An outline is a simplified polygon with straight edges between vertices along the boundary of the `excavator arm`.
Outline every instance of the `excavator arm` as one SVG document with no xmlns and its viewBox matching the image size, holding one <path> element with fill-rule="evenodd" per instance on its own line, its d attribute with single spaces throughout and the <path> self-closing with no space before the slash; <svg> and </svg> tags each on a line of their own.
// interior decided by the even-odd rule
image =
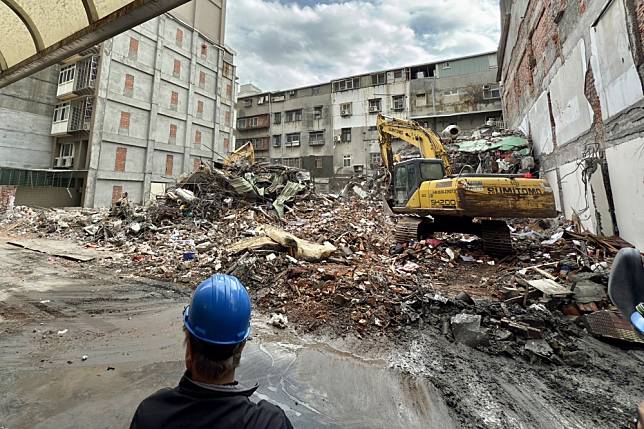
<svg viewBox="0 0 644 429">
<path fill-rule="evenodd" d="M 251 165 L 255 163 L 254 148 L 251 142 L 249 141 L 231 153 L 223 160 L 223 164 L 228 167 L 236 166 L 241 163 L 245 162 Z"/>
<path fill-rule="evenodd" d="M 382 115 L 378 115 L 377 124 L 382 162 L 393 176 L 393 171 L 394 157 L 392 149 L 392 143 L 393 139 L 399 139 L 418 148 L 422 158 L 431 159 L 440 159 L 443 163 L 447 177 L 452 174 L 451 167 L 447 152 L 440 139 L 432 130 L 426 129 L 413 121 L 386 117 Z"/>
</svg>

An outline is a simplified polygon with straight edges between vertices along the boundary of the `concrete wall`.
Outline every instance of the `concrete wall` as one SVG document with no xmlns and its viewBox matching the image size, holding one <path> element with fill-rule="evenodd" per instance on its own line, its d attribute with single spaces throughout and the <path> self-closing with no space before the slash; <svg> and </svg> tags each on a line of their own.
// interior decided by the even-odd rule
<svg viewBox="0 0 644 429">
<path fill-rule="evenodd" d="M 0 167 L 25 168 L 47 168 L 51 167 L 53 138 L 50 136 L 53 108 L 56 103 L 55 97 L 58 77 L 58 66 L 53 66 L 1 89 L 0 90 Z"/>
<path fill-rule="evenodd" d="M 644 231 L 641 226 L 643 205 L 641 192 L 644 169 L 641 152 L 644 135 L 644 99 L 642 90 L 644 79 L 644 49 L 642 45 L 644 10 L 636 0 L 616 0 L 600 2 L 562 2 L 551 0 L 506 1 L 501 2 L 501 10 L 510 14 L 502 17 L 502 63 L 503 107 L 506 121 L 512 126 L 527 131 L 532 137 L 545 177 L 558 195 L 557 207 L 569 218 L 579 218 L 581 225 L 592 232 L 608 235 L 618 232 L 621 237 L 639 246 L 644 245 Z"/>
<path fill-rule="evenodd" d="M 114 186 L 122 186 L 132 202 L 141 203 L 149 199 L 152 182 L 173 183 L 181 174 L 194 170 L 194 159 L 210 160 L 222 158 L 220 137 L 231 134 L 233 124 L 219 124 L 226 118 L 233 115 L 220 115 L 218 109 L 230 110 L 236 94 L 227 92 L 227 84 L 222 85 L 221 79 L 225 50 L 215 43 L 221 39 L 218 29 L 216 41 L 209 37 L 214 24 L 210 23 L 207 32 L 197 33 L 191 29 L 190 23 L 198 21 L 205 26 L 204 17 L 195 17 L 194 13 L 202 11 L 208 16 L 210 6 L 221 7 L 222 1 L 199 0 L 172 12 L 180 21 L 166 14 L 125 32 L 102 44 L 94 122 L 90 135 L 89 171 L 84 206 L 103 206 L 111 204 Z M 127 148 L 125 171 L 115 171 L 115 154 L 118 147 Z M 138 53 L 135 58 L 129 53 L 131 38 L 139 41 Z M 129 93 L 125 89 L 126 74 L 134 76 L 134 89 Z M 121 126 L 121 112 L 127 112 L 131 115 L 128 128 Z M 172 174 L 166 175 L 166 156 L 171 154 L 173 161 Z M 201 145 L 195 145 L 195 131 L 201 132 Z M 233 82 L 234 72 L 232 67 L 226 82 Z M 233 56 L 226 52 L 226 60 L 232 64 Z M 224 101 L 219 99 L 222 89 L 226 92 Z M 176 129 L 175 137 L 170 136 L 171 127 Z M 206 80 L 200 82 L 201 72 Z"/>
</svg>

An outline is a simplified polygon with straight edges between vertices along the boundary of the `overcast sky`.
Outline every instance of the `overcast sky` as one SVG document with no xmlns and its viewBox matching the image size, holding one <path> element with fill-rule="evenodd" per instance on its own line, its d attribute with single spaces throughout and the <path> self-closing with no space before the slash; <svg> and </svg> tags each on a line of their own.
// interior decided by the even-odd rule
<svg viewBox="0 0 644 429">
<path fill-rule="evenodd" d="M 498 0 L 347 0 L 343 1 L 323 0 L 228 0 L 227 44 L 235 50 L 238 76 L 241 84 L 252 82 L 265 91 L 303 86 L 354 74 L 493 50 L 497 49 L 499 34 L 499 19 Z"/>
</svg>

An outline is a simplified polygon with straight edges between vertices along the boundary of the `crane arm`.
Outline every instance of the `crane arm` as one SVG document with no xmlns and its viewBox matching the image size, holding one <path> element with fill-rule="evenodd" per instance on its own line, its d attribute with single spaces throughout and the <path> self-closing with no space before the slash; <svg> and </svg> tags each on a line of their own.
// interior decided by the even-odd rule
<svg viewBox="0 0 644 429">
<path fill-rule="evenodd" d="M 446 175 L 452 175 L 451 166 L 447 152 L 440 139 L 433 131 L 422 127 L 417 123 L 413 121 L 393 118 L 388 118 L 382 115 L 378 115 L 377 124 L 380 139 L 379 140 L 382 160 L 389 171 L 393 174 L 393 165 L 394 161 L 392 147 L 392 141 L 394 138 L 399 139 L 418 148 L 423 158 L 442 160 L 445 169 Z"/>
</svg>

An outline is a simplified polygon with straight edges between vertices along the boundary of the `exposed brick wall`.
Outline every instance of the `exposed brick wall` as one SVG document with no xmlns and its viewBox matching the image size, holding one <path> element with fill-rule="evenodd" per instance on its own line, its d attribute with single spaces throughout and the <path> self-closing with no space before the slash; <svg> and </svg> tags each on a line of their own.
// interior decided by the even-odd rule
<svg viewBox="0 0 644 429">
<path fill-rule="evenodd" d="M 223 146 L 226 151 L 229 151 L 230 149 L 230 139 L 228 138 L 224 138 L 223 142 Z"/>
<path fill-rule="evenodd" d="M 130 74 L 126 74 L 125 76 L 124 87 L 124 95 L 132 97 L 131 96 L 133 95 L 134 81 L 134 76 Z"/>
<path fill-rule="evenodd" d="M 112 196 L 111 200 L 112 204 L 114 204 L 122 197 L 123 191 L 123 187 L 119 185 L 114 185 L 112 191 Z"/>
<path fill-rule="evenodd" d="M 15 201 L 15 196 L 17 188 L 18 187 L 12 186 L 1 185 L 0 188 L 0 214 L 4 213 L 13 209 Z"/>
<path fill-rule="evenodd" d="M 228 83 L 226 87 L 226 94 L 228 98 L 232 98 L 232 84 L 230 83 Z"/>
<path fill-rule="evenodd" d="M 201 131 L 197 130 L 196 132 L 195 130 L 195 137 L 194 141 L 195 145 L 200 145 L 202 141 L 202 135 Z"/>
<path fill-rule="evenodd" d="M 182 30 L 178 28 L 177 27 L 176 33 L 176 37 L 175 35 L 177 45 L 181 47 L 183 43 L 184 34 Z"/>
<path fill-rule="evenodd" d="M 201 55 L 202 59 L 206 59 L 208 55 L 208 45 L 204 43 L 201 46 Z"/>
<path fill-rule="evenodd" d="M 204 105 L 203 101 L 199 100 L 197 101 L 197 105 L 196 112 L 198 117 L 202 117 L 204 108 Z"/>
<path fill-rule="evenodd" d="M 603 147 L 604 139 L 604 126 L 602 118 L 602 114 L 600 100 L 596 90 L 593 70 L 589 64 L 585 75 L 584 90 L 585 96 L 591 106 L 593 113 L 593 125 L 595 132 L 595 140 L 599 147 Z"/>
<path fill-rule="evenodd" d="M 128 55 L 130 59 L 137 59 L 138 55 L 139 42 L 138 39 L 131 37 L 129 43 L 129 50 Z"/>
<path fill-rule="evenodd" d="M 638 30 L 641 38 L 644 37 L 644 1 L 640 0 L 637 1 L 636 12 L 638 26 Z"/>
<path fill-rule="evenodd" d="M 176 143 L 177 125 L 175 124 L 170 124 L 169 129 L 169 138 L 168 143 L 170 144 L 174 144 Z"/>
<path fill-rule="evenodd" d="M 199 76 L 199 84 L 198 84 L 200 88 L 205 88 L 206 76 L 204 71 L 200 71 Z"/>
<path fill-rule="evenodd" d="M 224 115 L 224 124 L 228 126 L 232 125 L 231 124 L 231 113 L 230 111 L 226 111 Z"/>
<path fill-rule="evenodd" d="M 125 170 L 126 161 L 127 155 L 127 148 L 121 147 L 117 147 L 116 149 L 115 160 L 115 164 L 114 171 L 119 172 L 124 172 Z"/>
<path fill-rule="evenodd" d="M 173 155 L 166 155 L 165 175 L 168 176 L 172 176 L 173 174 Z"/>
<path fill-rule="evenodd" d="M 130 123 L 130 113 L 128 112 L 121 112 L 119 126 L 120 129 L 129 129 Z"/>
<path fill-rule="evenodd" d="M 177 109 L 178 101 L 178 92 L 174 91 L 171 92 L 170 104 L 171 108 L 175 110 Z"/>
<path fill-rule="evenodd" d="M 178 59 L 174 59 L 173 66 L 173 76 L 179 78 L 181 73 L 181 61 Z"/>
<path fill-rule="evenodd" d="M 201 164 L 201 160 L 197 158 L 196 157 L 193 161 L 193 170 L 195 171 L 199 171 Z"/>
</svg>

